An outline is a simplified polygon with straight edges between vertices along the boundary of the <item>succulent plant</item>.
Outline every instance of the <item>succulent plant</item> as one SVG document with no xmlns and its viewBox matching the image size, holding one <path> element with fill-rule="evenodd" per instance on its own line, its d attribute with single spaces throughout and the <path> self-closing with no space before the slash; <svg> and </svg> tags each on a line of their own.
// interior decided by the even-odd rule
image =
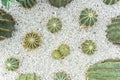
<svg viewBox="0 0 120 80">
<path fill-rule="evenodd" d="M 5 63 L 6 69 L 9 71 L 14 71 L 18 69 L 19 67 L 19 60 L 15 58 L 8 58 Z"/>
<path fill-rule="evenodd" d="M 86 40 L 86 41 L 82 43 L 82 49 L 83 53 L 88 54 L 86 55 L 90 55 L 94 54 L 95 50 L 96 52 L 96 44 L 91 40 Z"/>
<path fill-rule="evenodd" d="M 54 78 L 54 80 L 71 80 L 70 76 L 67 75 L 69 74 L 67 74 L 63 71 L 61 72 L 59 72 L 55 73 Z"/>
<path fill-rule="evenodd" d="M 107 5 L 111 5 L 115 4 L 119 1 L 120 1 L 120 0 L 104 0 L 102 1 Z"/>
<path fill-rule="evenodd" d="M 64 59 L 64 57 L 68 56 L 70 53 L 70 47 L 66 44 L 61 44 L 58 49 L 53 51 L 52 53 L 52 57 L 55 59 L 59 60 L 60 59 Z"/>
<path fill-rule="evenodd" d="M 23 41 L 23 46 L 28 49 L 31 50 L 33 50 L 39 47 L 41 44 L 42 43 L 41 38 L 39 34 L 34 32 L 29 32 L 31 33 L 27 33 L 24 38 Z"/>
<path fill-rule="evenodd" d="M 89 67 L 87 71 L 87 79 L 85 80 L 119 80 L 120 78 L 120 60 L 114 60 L 110 59 L 112 60 L 106 60 L 103 62 L 97 63 Z"/>
<path fill-rule="evenodd" d="M 80 24 L 82 24 L 86 26 L 92 26 L 97 22 L 97 18 L 98 16 L 96 12 L 97 11 L 92 10 L 92 8 L 84 8 L 86 9 L 82 10 L 79 18 Z"/>
<path fill-rule="evenodd" d="M 40 77 L 36 76 L 35 73 L 29 73 L 27 74 L 21 74 L 17 80 L 41 80 Z"/>
<path fill-rule="evenodd" d="M 25 8 L 31 8 L 36 4 L 36 0 L 15 0 L 18 2 Z"/>
<path fill-rule="evenodd" d="M 112 19 L 112 23 L 109 25 L 107 25 L 107 29 L 108 28 L 106 32 L 107 32 L 107 35 L 106 35 L 109 41 L 115 44 L 119 44 L 120 42 L 120 16 L 116 16 L 118 17 Z"/>
<path fill-rule="evenodd" d="M 15 29 L 14 24 L 15 26 L 15 22 L 12 16 L 4 11 L 0 9 L 0 40 L 4 40 L 4 39 L 12 37 L 12 33 Z"/>
<path fill-rule="evenodd" d="M 48 30 L 52 33 L 55 33 L 59 31 L 59 29 L 60 31 L 62 27 L 62 23 L 59 18 L 52 18 L 48 21 L 47 26 Z"/>
<path fill-rule="evenodd" d="M 49 0 L 50 4 L 54 6 L 59 8 L 60 7 L 64 7 L 73 0 Z"/>
</svg>

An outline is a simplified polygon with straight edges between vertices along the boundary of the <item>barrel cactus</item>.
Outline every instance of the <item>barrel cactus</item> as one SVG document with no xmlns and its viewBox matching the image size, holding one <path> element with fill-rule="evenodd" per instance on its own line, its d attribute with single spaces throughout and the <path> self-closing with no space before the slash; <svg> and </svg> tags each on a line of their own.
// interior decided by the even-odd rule
<svg viewBox="0 0 120 80">
<path fill-rule="evenodd" d="M 120 44 L 120 16 L 116 16 L 118 17 L 112 19 L 112 23 L 109 25 L 107 25 L 107 28 L 109 29 L 106 30 L 107 34 L 108 35 L 106 35 L 109 41 L 115 44 Z"/>
<path fill-rule="evenodd" d="M 19 60 L 15 58 L 8 58 L 5 63 L 6 69 L 9 71 L 14 71 L 18 69 L 19 67 Z"/>
<path fill-rule="evenodd" d="M 102 62 L 98 63 L 97 63 L 89 67 L 86 74 L 87 74 L 87 79 L 85 80 L 120 80 L 120 60 L 114 60 L 110 59 L 112 60 L 106 60 Z"/>
<path fill-rule="evenodd" d="M 96 44 L 91 40 L 84 40 L 86 41 L 82 43 L 82 49 L 83 53 L 88 54 L 86 55 L 91 55 L 95 53 L 96 49 Z"/>
<path fill-rule="evenodd" d="M 36 4 L 36 0 L 15 0 L 18 2 L 25 8 L 31 8 Z"/>
<path fill-rule="evenodd" d="M 120 0 L 104 0 L 102 1 L 107 5 L 111 5 L 115 4 L 119 1 L 120 1 Z"/>
<path fill-rule="evenodd" d="M 33 50 L 38 48 L 41 44 L 42 43 L 41 38 L 41 37 L 38 33 L 34 32 L 29 32 L 31 33 L 27 33 L 23 39 L 23 46 L 29 50 Z"/>
<path fill-rule="evenodd" d="M 58 49 L 53 51 L 52 53 L 52 57 L 57 60 L 59 59 L 63 59 L 64 58 L 70 54 L 70 47 L 66 44 L 61 44 Z"/>
<path fill-rule="evenodd" d="M 50 4 L 54 6 L 59 8 L 60 7 L 64 7 L 73 0 L 49 0 Z"/>
<path fill-rule="evenodd" d="M 48 21 L 47 26 L 48 30 L 52 33 L 57 33 L 60 29 L 61 31 L 62 25 L 62 23 L 59 18 L 52 18 Z"/>
<path fill-rule="evenodd" d="M 15 21 L 11 15 L 7 13 L 3 10 L 0 9 L 0 40 L 4 40 L 4 39 L 12 37 L 12 33 L 15 29 L 14 24 L 15 26 Z"/>
<path fill-rule="evenodd" d="M 36 76 L 35 73 L 30 73 L 26 74 L 21 74 L 18 78 L 17 80 L 41 80 L 40 77 Z"/>
<path fill-rule="evenodd" d="M 54 80 L 71 80 L 70 76 L 63 71 L 61 72 L 59 72 L 55 73 L 54 78 Z"/>
<path fill-rule="evenodd" d="M 97 18 L 98 16 L 96 12 L 97 11 L 95 11 L 91 8 L 84 8 L 86 9 L 82 10 L 79 18 L 80 24 L 87 26 L 85 27 L 92 26 L 97 22 Z"/>
</svg>

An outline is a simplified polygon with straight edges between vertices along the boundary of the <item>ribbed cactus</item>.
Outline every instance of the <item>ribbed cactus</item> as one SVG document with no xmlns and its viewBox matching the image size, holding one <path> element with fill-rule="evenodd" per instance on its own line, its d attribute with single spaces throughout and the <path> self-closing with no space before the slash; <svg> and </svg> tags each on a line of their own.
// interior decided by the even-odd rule
<svg viewBox="0 0 120 80">
<path fill-rule="evenodd" d="M 2 40 L 6 38 L 12 37 L 12 32 L 16 29 L 14 28 L 15 22 L 12 16 L 4 11 L 0 9 L 0 40 Z"/>
<path fill-rule="evenodd" d="M 119 44 L 120 42 L 120 16 L 116 16 L 118 17 L 112 19 L 112 23 L 109 25 L 107 25 L 108 28 L 106 32 L 107 32 L 107 35 L 106 35 L 109 41 L 115 43 L 115 44 Z"/>
<path fill-rule="evenodd" d="M 40 77 L 36 76 L 34 73 L 29 73 L 27 74 L 21 74 L 17 80 L 41 80 Z"/>
<path fill-rule="evenodd" d="M 73 0 L 49 0 L 49 1 L 51 4 L 52 5 L 59 8 L 60 7 L 64 7 Z"/>
<path fill-rule="evenodd" d="M 106 60 L 106 61 L 99 63 L 97 63 L 89 67 L 89 69 L 87 71 L 87 79 L 85 80 L 120 80 L 120 60 Z"/>
<path fill-rule="evenodd" d="M 36 0 L 15 0 L 18 2 L 25 8 L 31 8 L 36 4 Z"/>
<path fill-rule="evenodd" d="M 103 0 L 104 3 L 108 5 L 112 5 L 118 2 L 119 1 L 120 1 L 120 0 L 107 0 Z"/>
</svg>

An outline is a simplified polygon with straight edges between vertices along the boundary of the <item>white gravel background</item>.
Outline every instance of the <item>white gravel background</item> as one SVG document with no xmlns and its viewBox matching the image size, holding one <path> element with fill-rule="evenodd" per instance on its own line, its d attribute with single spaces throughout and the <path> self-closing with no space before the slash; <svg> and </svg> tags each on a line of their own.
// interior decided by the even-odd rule
<svg viewBox="0 0 120 80">
<path fill-rule="evenodd" d="M 103 61 L 107 59 L 113 59 L 120 58 L 120 46 L 116 45 L 114 45 L 110 42 L 107 40 L 106 36 L 106 32 L 105 32 L 107 28 L 106 25 L 111 23 L 111 18 L 115 17 L 119 15 L 120 15 L 120 1 L 119 3 L 112 6 L 105 5 L 102 1 L 103 0 L 74 0 L 64 8 L 63 7 L 58 9 L 59 8 L 54 7 L 49 4 L 48 0 L 38 0 L 38 3 L 31 9 L 24 9 L 23 7 L 19 6 L 19 3 L 12 4 L 10 7 L 10 10 L 5 10 L 9 13 L 14 17 L 17 22 L 16 26 L 16 30 L 13 34 L 13 37 L 2 41 L 0 41 L 0 80 L 16 80 L 21 73 L 31 73 L 35 72 L 37 75 L 41 76 L 41 80 L 53 80 L 54 73 L 62 70 L 63 71 L 70 75 L 72 80 L 86 80 L 86 71 L 89 66 L 92 65 L 97 62 Z M 84 30 L 80 31 L 80 28 L 84 26 L 81 25 L 80 27 L 79 22 L 79 18 L 80 12 L 85 8 L 92 8 L 96 11 L 99 16 L 98 17 L 98 22 L 92 27 L 86 30 Z M 31 51 L 26 51 L 22 45 L 22 40 L 25 34 L 32 31 L 33 31 L 37 32 L 42 35 L 42 44 L 38 49 Z M 61 43 L 65 43 L 69 45 L 71 49 L 71 53 L 69 56 L 62 60 L 56 60 L 52 59 L 51 55 L 52 51 L 58 48 L 58 47 Z M 94 41 L 97 45 L 97 50 L 94 55 L 90 56 L 83 54 L 80 48 L 81 48 L 81 44 L 85 39 L 90 39 Z M 63 24 L 62 30 L 56 34 L 53 34 L 48 31 L 46 25 L 48 21 L 51 17 L 56 17 L 60 18 Z M 19 66 L 18 72 L 10 72 L 5 69 L 5 60 L 10 57 L 15 57 L 19 59 L 20 59 L 20 68 Z"/>
</svg>

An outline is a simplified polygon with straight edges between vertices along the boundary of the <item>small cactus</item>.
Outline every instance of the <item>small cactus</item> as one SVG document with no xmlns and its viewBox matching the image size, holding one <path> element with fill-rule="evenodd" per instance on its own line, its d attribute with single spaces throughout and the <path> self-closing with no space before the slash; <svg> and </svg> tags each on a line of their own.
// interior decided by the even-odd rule
<svg viewBox="0 0 120 80">
<path fill-rule="evenodd" d="M 106 35 L 109 41 L 115 44 L 120 44 L 120 16 L 116 16 L 118 17 L 112 19 L 112 23 L 109 25 L 107 25 L 107 29 L 108 28 L 106 32 L 107 32 L 107 35 Z"/>
<path fill-rule="evenodd" d="M 119 1 L 120 1 L 120 0 L 104 0 L 102 1 L 107 5 L 111 5 L 115 4 Z"/>
<path fill-rule="evenodd" d="M 54 6 L 59 8 L 60 7 L 64 7 L 73 0 L 49 0 L 50 4 Z"/>
<path fill-rule="evenodd" d="M 42 43 L 41 38 L 39 34 L 34 32 L 29 32 L 31 33 L 27 33 L 24 38 L 23 41 L 23 46 L 28 49 L 31 50 L 33 50 L 39 47 L 41 44 Z"/>
<path fill-rule="evenodd" d="M 4 39 L 12 37 L 12 32 L 16 29 L 14 28 L 15 22 L 12 16 L 4 11 L 0 9 L 0 40 L 4 40 Z"/>
<path fill-rule="evenodd" d="M 41 80 L 40 77 L 36 76 L 35 73 L 29 73 L 27 74 L 21 74 L 17 80 Z"/>
<path fill-rule="evenodd" d="M 82 24 L 86 26 L 92 26 L 96 23 L 94 22 L 97 22 L 97 18 L 99 16 L 95 13 L 97 12 L 95 11 L 90 8 L 84 8 L 86 9 L 82 10 L 79 18 L 80 24 Z"/>
<path fill-rule="evenodd" d="M 96 44 L 91 40 L 86 40 L 86 41 L 82 43 L 82 49 L 83 53 L 88 54 L 86 55 L 90 55 L 94 54 L 95 50 L 96 52 Z"/>
<path fill-rule="evenodd" d="M 5 63 L 6 69 L 9 71 L 14 71 L 18 69 L 19 67 L 19 60 L 15 58 L 8 58 Z"/>
<path fill-rule="evenodd" d="M 62 71 L 63 72 L 59 72 L 55 73 L 54 78 L 54 80 L 71 80 L 70 76 L 64 72 Z"/>
<path fill-rule="evenodd" d="M 48 21 L 47 26 L 48 30 L 52 33 L 55 33 L 59 31 L 59 29 L 60 31 L 62 27 L 62 23 L 59 18 L 52 18 Z"/>
<path fill-rule="evenodd" d="M 36 4 L 36 0 L 15 0 L 18 2 L 25 8 L 31 8 Z"/>
<path fill-rule="evenodd" d="M 85 80 L 120 80 L 120 60 L 105 60 L 105 61 L 98 63 L 95 64 L 89 67 L 86 74 L 87 74 L 87 79 Z"/>
<path fill-rule="evenodd" d="M 66 44 L 61 44 L 58 49 L 53 51 L 52 53 L 52 57 L 57 60 L 60 59 L 62 59 L 70 54 L 70 47 Z"/>
</svg>

